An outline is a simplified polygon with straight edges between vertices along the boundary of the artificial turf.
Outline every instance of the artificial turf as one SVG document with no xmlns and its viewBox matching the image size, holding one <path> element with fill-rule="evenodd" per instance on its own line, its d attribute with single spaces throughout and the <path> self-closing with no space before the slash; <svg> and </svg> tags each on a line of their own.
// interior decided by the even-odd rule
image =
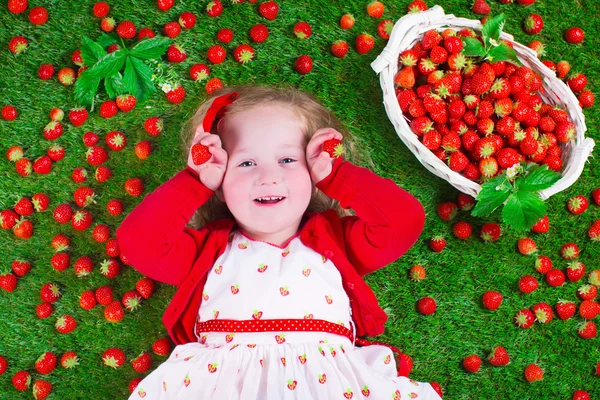
<svg viewBox="0 0 600 400">
<path fill-rule="evenodd" d="M 582 282 L 551 288 L 533 268 L 534 258 L 517 253 L 516 240 L 524 235 L 535 238 L 541 254 L 549 255 L 557 268 L 565 270 L 566 262 L 559 257 L 559 246 L 570 241 L 577 243 L 581 251 L 579 259 L 590 269 L 600 269 L 600 245 L 586 237 L 587 227 L 600 216 L 600 207 L 593 205 L 582 216 L 570 215 L 564 206 L 569 197 L 580 194 L 587 196 L 600 184 L 595 158 L 591 157 L 577 183 L 545 201 L 552 226 L 547 234 L 522 233 L 504 229 L 500 240 L 486 245 L 476 234 L 484 222 L 501 220 L 498 212 L 486 219 L 474 218 L 462 211 L 456 219 L 472 222 L 475 234 L 464 242 L 452 237 L 451 223 L 442 221 L 435 212 L 438 203 L 456 200 L 459 191 L 427 171 L 399 139 L 384 110 L 379 78 L 369 66 L 387 43 L 376 35 L 377 20 L 366 15 L 366 1 L 281 1 L 278 18 L 268 22 L 257 13 L 257 4 L 224 2 L 225 10 L 219 18 L 209 18 L 204 11 L 207 1 L 176 1 L 174 8 L 162 13 L 151 0 L 112 1 L 110 16 L 150 28 L 159 34 L 166 23 L 177 20 L 182 11 L 191 11 L 199 17 L 196 26 L 175 39 L 189 54 L 185 62 L 171 65 L 188 93 L 182 105 L 169 104 L 161 92 L 155 93 L 146 104 L 107 120 L 99 117 L 97 105 L 84 125 L 76 128 L 65 121 L 65 133 L 57 142 L 66 148 L 67 156 L 47 175 L 19 176 L 6 157 L 0 161 L 0 209 L 11 208 L 20 197 L 42 192 L 51 196 L 50 210 L 31 216 L 35 231 L 30 240 L 17 239 L 10 231 L 0 231 L 0 269 L 9 268 L 13 259 L 27 259 L 34 265 L 31 272 L 19 281 L 14 293 L 0 292 L 0 354 L 7 358 L 10 367 L 0 378 L 0 399 L 32 398 L 31 391 L 18 393 L 11 384 L 12 375 L 22 369 L 30 371 L 35 379 L 43 377 L 34 370 L 34 361 L 44 352 L 76 351 L 81 363 L 70 371 L 60 367 L 43 378 L 55 385 L 50 399 L 111 399 L 127 397 L 129 381 L 140 376 L 128 364 L 116 371 L 101 364 L 101 354 L 109 347 L 120 347 L 130 360 L 166 334 L 160 318 L 176 288 L 158 283 L 155 295 L 118 324 L 106 322 L 100 305 L 88 312 L 79 308 L 79 293 L 109 283 L 119 298 L 142 276 L 129 266 L 116 279 L 108 280 L 98 272 L 99 262 L 106 258 L 103 244 L 91 240 L 91 229 L 81 232 L 55 222 L 50 211 L 61 202 L 73 204 L 72 193 L 79 185 L 70 179 L 73 169 L 81 166 L 94 173 L 86 161 L 82 133 L 94 130 L 102 139 L 108 131 L 118 130 L 127 134 L 128 146 L 119 153 L 112 152 L 107 163 L 114 175 L 107 183 L 99 183 L 91 176 L 86 183 L 99 194 L 96 203 L 89 206 L 95 222 L 107 223 L 113 233 L 124 217 L 144 198 L 127 196 L 122 185 L 129 177 L 143 178 L 146 195 L 185 166 L 179 143 L 180 126 L 207 96 L 203 85 L 189 79 L 188 68 L 196 62 L 206 63 L 206 49 L 214 43 L 217 30 L 227 26 L 235 32 L 226 62 L 210 68 L 226 84 L 290 84 L 315 94 L 358 136 L 360 153 L 372 159 L 375 172 L 392 179 L 420 199 L 428 216 L 421 239 L 399 260 L 366 278 L 389 315 L 385 334 L 376 339 L 395 344 L 414 359 L 413 379 L 440 383 L 447 399 L 567 399 L 577 389 L 586 389 L 593 398 L 600 398 L 600 379 L 594 372 L 600 359 L 599 338 L 584 340 L 577 336 L 578 316 L 566 321 L 557 320 L 524 331 L 513 324 L 515 312 L 543 301 L 554 305 L 560 298 L 577 301 L 576 290 Z M 39 64 L 50 63 L 57 68 L 72 66 L 71 53 L 79 48 L 83 34 L 94 40 L 100 36 L 99 20 L 92 15 L 93 1 L 30 1 L 30 7 L 44 5 L 51 15 L 46 25 L 34 26 L 27 20 L 27 12 L 16 16 L 7 11 L 5 3 L 0 7 L 0 105 L 13 104 L 21 115 L 14 121 L 0 120 L 0 148 L 3 154 L 11 145 L 20 145 L 31 160 L 41 156 L 51 144 L 41 134 L 51 108 L 60 107 L 66 111 L 75 106 L 74 87 L 63 86 L 55 78 L 45 82 L 36 77 Z M 489 0 L 493 15 L 502 12 L 507 16 L 504 30 L 526 45 L 532 38 L 523 31 L 522 22 L 530 12 L 542 15 L 546 26 L 536 38 L 545 43 L 548 60 L 569 60 L 573 70 L 587 74 L 589 90 L 596 91 L 599 67 L 597 52 L 600 37 L 597 26 L 600 6 L 596 1 L 537 0 L 532 6 L 505 5 Z M 87 278 L 77 278 L 72 268 L 61 274 L 50 267 L 52 236 L 62 232 L 72 238 L 71 262 L 86 254 L 94 260 L 95 271 Z M 255 23 L 266 23 L 271 35 L 265 43 L 255 44 L 256 58 L 245 66 L 234 61 L 230 53 L 237 45 L 250 42 L 248 31 Z M 506 346 L 512 362 L 504 367 L 493 367 L 485 362 L 477 374 L 468 374 L 461 367 L 461 359 L 472 353 L 485 358 L 494 345 Z M 63 293 L 50 318 L 41 320 L 34 315 L 42 284 L 56 281 Z M 467 18 L 478 18 L 471 11 L 471 0 L 441 0 L 427 5 L 439 4 L 448 13 Z M 375 36 L 375 48 L 365 56 L 357 54 L 352 43 L 363 30 Z M 483 309 L 480 296 L 489 289 L 502 292 L 505 301 L 496 312 Z M 600 142 L 598 105 L 585 110 L 588 137 Z M 79 324 L 74 332 L 60 336 L 53 327 L 57 316 L 71 313 Z M 533 273 L 541 281 L 539 290 L 523 296 L 516 287 L 520 276 Z M 406 13 L 408 1 L 385 1 L 384 17 L 396 21 Z M 430 295 L 438 301 L 437 313 L 424 317 L 414 310 L 417 299 Z M 529 384 L 522 378 L 525 366 L 536 361 L 545 371 L 544 381 Z M 142 124 L 150 116 L 163 117 L 166 129 L 159 137 L 149 137 Z M 305 76 L 294 72 L 294 58 L 307 53 L 314 59 L 314 70 Z M 578 25 L 586 32 L 585 41 L 579 45 L 567 44 L 561 35 L 569 27 Z M 28 50 L 17 57 L 8 51 L 8 40 L 20 34 L 29 40 Z M 306 21 L 313 27 L 313 36 L 303 42 L 295 38 L 291 29 L 297 21 Z M 340 38 L 352 46 L 347 58 L 337 59 L 330 54 L 329 45 Z M 148 160 L 137 159 L 132 148 L 139 140 L 151 140 L 154 150 Z M 427 247 L 430 237 L 441 233 L 449 242 L 443 253 L 434 253 Z M 409 268 L 418 263 L 427 269 L 426 280 L 412 283 L 406 275 Z M 106 212 L 106 203 L 115 197 L 125 203 L 124 215 L 113 217 Z M 344 32 L 337 23 L 344 12 L 356 16 L 356 26 Z M 167 358 L 153 355 L 153 369 Z M 98 101 L 106 100 L 106 92 L 100 90 Z"/>
</svg>

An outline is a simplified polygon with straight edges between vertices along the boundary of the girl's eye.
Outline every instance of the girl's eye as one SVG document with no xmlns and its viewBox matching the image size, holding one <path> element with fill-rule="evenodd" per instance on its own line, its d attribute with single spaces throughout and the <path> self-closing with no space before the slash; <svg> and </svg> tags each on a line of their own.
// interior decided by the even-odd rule
<svg viewBox="0 0 600 400">
<path fill-rule="evenodd" d="M 290 160 L 290 162 L 296 161 L 290 158 L 285 158 L 282 160 Z"/>
<path fill-rule="evenodd" d="M 249 165 L 244 165 L 248 163 L 254 163 L 251 161 L 244 161 L 246 162 L 243 162 L 238 166 L 242 167 L 247 166 Z M 282 159 L 282 161 L 288 160 L 290 161 L 284 163 L 288 163 L 296 161 L 295 160 L 291 158 L 286 158 Z"/>
<path fill-rule="evenodd" d="M 244 164 L 251 163 L 253 162 L 250 161 L 246 161 L 242 163 L 238 166 L 244 166 Z"/>
</svg>

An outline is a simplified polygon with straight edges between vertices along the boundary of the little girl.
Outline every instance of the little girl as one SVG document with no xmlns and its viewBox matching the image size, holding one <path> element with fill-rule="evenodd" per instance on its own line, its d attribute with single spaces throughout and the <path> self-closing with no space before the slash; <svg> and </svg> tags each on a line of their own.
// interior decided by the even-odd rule
<svg viewBox="0 0 600 400">
<path fill-rule="evenodd" d="M 409 380 L 410 358 L 400 354 L 397 369 L 392 346 L 368 343 L 357 336 L 382 334 L 387 317 L 362 277 L 398 259 L 415 243 L 424 226 L 424 211 L 419 201 L 391 181 L 322 150 L 325 140 L 347 138 L 350 134 L 315 97 L 292 88 L 280 89 L 253 86 L 223 88 L 198 109 L 183 136 L 189 165 L 149 195 L 127 216 L 116 232 L 121 251 L 135 269 L 155 280 L 179 286 L 162 319 L 176 347 L 166 361 L 139 383 L 129 399 L 360 399 L 441 398 L 430 384 Z M 207 163 L 195 166 L 189 149 L 198 142 L 208 147 L 211 157 Z M 345 140 L 346 148 L 352 150 L 351 142 Z"/>
</svg>

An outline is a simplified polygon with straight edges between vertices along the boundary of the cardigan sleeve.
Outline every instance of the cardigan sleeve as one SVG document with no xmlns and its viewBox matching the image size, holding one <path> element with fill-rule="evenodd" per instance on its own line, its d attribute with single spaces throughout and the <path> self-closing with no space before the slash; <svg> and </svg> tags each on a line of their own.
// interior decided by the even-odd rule
<svg viewBox="0 0 600 400">
<path fill-rule="evenodd" d="M 122 222 L 116 231 L 120 250 L 134 268 L 143 274 L 157 281 L 175 285 L 179 285 L 187 275 L 196 260 L 209 233 L 208 229 L 194 230 L 186 226 L 196 210 L 215 193 L 202 184 L 193 170 L 186 167 L 143 199 Z"/>
<path fill-rule="evenodd" d="M 338 200 L 343 208 L 352 208 L 356 216 L 344 216 L 341 220 L 348 258 L 359 274 L 363 276 L 387 265 L 396 260 L 413 246 L 423 229 L 425 220 L 424 208 L 416 198 L 396 184 L 393 180 L 381 177 L 366 168 L 356 166 L 340 157 L 335 161 L 331 174 L 316 184 L 318 188 L 331 198 Z"/>
</svg>

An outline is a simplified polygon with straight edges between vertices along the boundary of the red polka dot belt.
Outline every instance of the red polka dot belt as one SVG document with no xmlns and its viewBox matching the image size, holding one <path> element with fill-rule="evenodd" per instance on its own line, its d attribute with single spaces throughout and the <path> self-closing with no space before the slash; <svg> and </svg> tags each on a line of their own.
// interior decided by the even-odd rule
<svg viewBox="0 0 600 400">
<path fill-rule="evenodd" d="M 283 319 L 249 320 L 236 320 L 218 319 L 220 320 L 197 321 L 195 329 L 198 336 L 202 333 L 209 332 L 245 333 L 260 332 L 285 332 L 289 331 L 322 332 L 327 332 L 347 337 L 353 343 L 360 346 L 365 346 L 377 344 L 385 346 L 389 348 L 398 355 L 398 376 L 407 376 L 410 372 L 412 362 L 408 356 L 400 352 L 400 350 L 394 346 L 381 342 L 372 342 L 359 338 L 355 338 L 352 330 L 347 328 L 340 324 L 318 319 Z M 277 343 L 283 343 L 276 338 Z"/>
</svg>

